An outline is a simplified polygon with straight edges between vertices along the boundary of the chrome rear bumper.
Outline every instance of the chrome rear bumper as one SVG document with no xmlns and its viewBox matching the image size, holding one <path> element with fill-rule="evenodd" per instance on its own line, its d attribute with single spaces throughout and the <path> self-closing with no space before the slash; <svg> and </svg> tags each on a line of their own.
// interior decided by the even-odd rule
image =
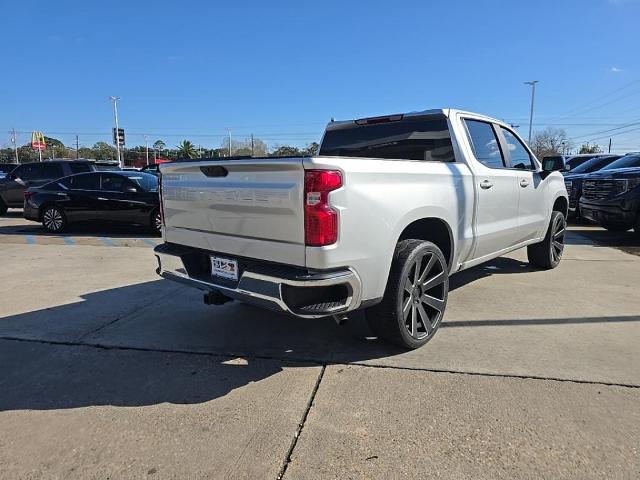
<svg viewBox="0 0 640 480">
<path fill-rule="evenodd" d="M 269 273 L 260 269 L 247 268 L 242 271 L 236 285 L 223 285 L 210 275 L 190 274 L 183 260 L 183 255 L 166 244 L 155 247 L 154 252 L 158 262 L 157 272 L 161 277 L 188 285 L 207 292 L 217 291 L 228 297 L 266 308 L 291 314 L 304 318 L 316 318 L 340 314 L 351 311 L 359 307 L 361 300 L 361 282 L 355 271 L 349 268 L 343 270 L 326 272 L 300 273 L 286 275 Z M 327 300 L 327 293 L 332 297 Z"/>
</svg>

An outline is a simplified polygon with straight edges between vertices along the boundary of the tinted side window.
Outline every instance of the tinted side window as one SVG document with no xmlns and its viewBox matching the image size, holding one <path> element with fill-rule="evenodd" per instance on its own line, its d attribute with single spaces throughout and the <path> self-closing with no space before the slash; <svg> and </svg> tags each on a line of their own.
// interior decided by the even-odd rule
<svg viewBox="0 0 640 480">
<path fill-rule="evenodd" d="M 99 190 L 99 175 L 95 174 L 83 174 L 81 175 L 77 175 L 70 178 L 71 182 L 71 188 L 78 190 Z"/>
<path fill-rule="evenodd" d="M 41 164 L 34 164 L 32 174 L 31 180 L 39 180 L 56 179 L 64 176 L 62 166 L 59 164 L 51 164 L 43 163 Z"/>
<path fill-rule="evenodd" d="M 535 167 L 531 158 L 527 150 L 515 135 L 511 132 L 502 127 L 500 127 L 505 139 L 506 144 L 509 152 L 512 167 L 520 169 L 533 170 Z"/>
<path fill-rule="evenodd" d="M 475 157 L 478 161 L 491 168 L 505 168 L 505 164 L 496 135 L 491 124 L 485 122 L 473 120 L 464 120 Z"/>
<path fill-rule="evenodd" d="M 114 175 L 102 174 L 102 184 L 101 189 L 107 191 L 116 191 L 120 192 L 124 190 L 125 186 L 129 186 L 131 185 L 127 178 L 121 175 Z"/>
<path fill-rule="evenodd" d="M 90 172 L 91 171 L 89 165 L 85 163 L 77 163 L 73 162 L 68 164 L 73 174 L 80 173 Z"/>
</svg>

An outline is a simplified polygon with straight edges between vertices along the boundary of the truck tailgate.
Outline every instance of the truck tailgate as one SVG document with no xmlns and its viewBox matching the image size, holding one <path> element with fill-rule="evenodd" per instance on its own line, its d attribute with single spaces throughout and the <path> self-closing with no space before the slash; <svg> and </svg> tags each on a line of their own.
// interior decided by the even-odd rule
<svg viewBox="0 0 640 480">
<path fill-rule="evenodd" d="M 162 179 L 162 195 L 165 223 L 165 241 L 204 249 L 227 254 L 303 266 L 305 262 L 303 193 L 304 185 L 304 170 L 301 158 L 272 159 L 259 159 L 171 163 L 161 167 Z"/>
</svg>

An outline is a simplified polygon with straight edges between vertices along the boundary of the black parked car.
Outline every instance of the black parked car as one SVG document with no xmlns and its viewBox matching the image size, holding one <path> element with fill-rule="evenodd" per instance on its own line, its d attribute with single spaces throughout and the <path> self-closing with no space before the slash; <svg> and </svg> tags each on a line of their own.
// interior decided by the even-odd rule
<svg viewBox="0 0 640 480">
<path fill-rule="evenodd" d="M 75 222 L 94 221 L 102 223 L 108 222 L 151 227 L 154 231 L 159 232 L 161 228 L 161 217 L 159 208 L 158 179 L 153 175 L 140 172 L 118 171 L 95 172 L 70 176 L 56 180 L 38 188 L 30 188 L 24 194 L 24 218 L 31 220 L 41 222 L 45 228 L 51 232 L 61 232 L 68 225 Z"/>
<path fill-rule="evenodd" d="M 584 163 L 592 159 L 604 156 L 608 156 L 610 154 L 600 153 L 595 154 L 579 154 L 571 156 L 565 157 L 565 165 L 567 165 L 567 170 L 573 170 Z"/>
<path fill-rule="evenodd" d="M 3 178 L 0 179 L 0 214 L 5 214 L 8 208 L 19 208 L 23 206 L 23 192 L 28 188 L 34 186 L 41 186 L 53 180 L 66 176 L 78 173 L 94 171 L 95 167 L 90 162 L 79 160 L 69 160 L 65 161 L 51 161 L 28 163 L 19 165 Z"/>
<path fill-rule="evenodd" d="M 612 163 L 622 157 L 621 155 L 607 155 L 593 158 L 581 164 L 577 167 L 569 171 L 563 172 L 566 187 L 569 197 L 569 218 L 579 218 L 578 205 L 579 200 L 582 193 L 582 182 L 585 176 L 601 169 Z"/>
<path fill-rule="evenodd" d="M 631 227 L 635 229 L 636 234 L 640 236 L 640 168 L 626 168 L 622 169 L 602 170 L 588 176 L 583 182 L 583 195 L 580 200 L 579 205 L 581 215 L 587 219 L 600 224 L 606 229 L 614 231 L 628 231 Z"/>
</svg>

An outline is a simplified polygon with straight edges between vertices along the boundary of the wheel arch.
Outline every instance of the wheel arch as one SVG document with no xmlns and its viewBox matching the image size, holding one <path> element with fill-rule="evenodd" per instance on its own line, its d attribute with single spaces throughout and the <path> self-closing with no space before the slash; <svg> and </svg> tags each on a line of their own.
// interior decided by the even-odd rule
<svg viewBox="0 0 640 480">
<path fill-rule="evenodd" d="M 568 198 L 562 195 L 559 195 L 554 201 L 553 208 L 552 206 L 552 211 L 557 211 L 562 212 L 566 219 L 568 216 L 569 203 Z"/>
<path fill-rule="evenodd" d="M 441 218 L 437 217 L 425 217 L 413 221 L 406 226 L 400 234 L 396 243 L 406 239 L 417 239 L 431 242 L 438 246 L 444 255 L 447 262 L 448 269 L 451 270 L 454 256 L 454 238 L 452 230 L 448 222 Z"/>
</svg>

